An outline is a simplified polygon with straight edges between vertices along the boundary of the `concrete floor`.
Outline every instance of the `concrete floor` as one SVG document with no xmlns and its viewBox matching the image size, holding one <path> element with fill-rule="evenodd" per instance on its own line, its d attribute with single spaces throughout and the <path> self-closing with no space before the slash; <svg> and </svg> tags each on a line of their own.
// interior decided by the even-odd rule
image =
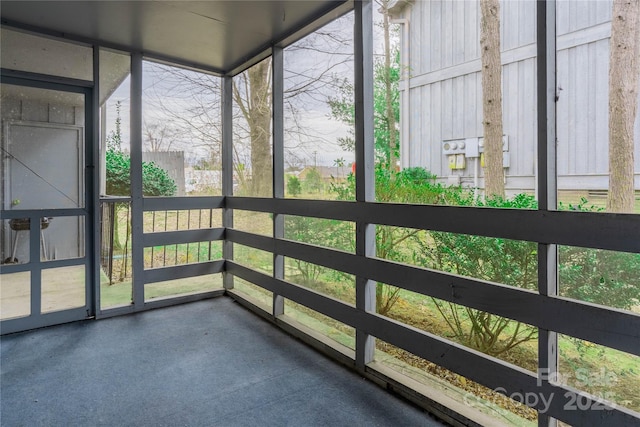
<svg viewBox="0 0 640 427">
<path fill-rule="evenodd" d="M 221 298 L 98 321 L 86 321 L 1 337 L 1 364 L 0 425 L 7 426 L 335 426 L 439 426 L 443 425 L 425 413 L 330 360 L 226 298 Z"/>
</svg>

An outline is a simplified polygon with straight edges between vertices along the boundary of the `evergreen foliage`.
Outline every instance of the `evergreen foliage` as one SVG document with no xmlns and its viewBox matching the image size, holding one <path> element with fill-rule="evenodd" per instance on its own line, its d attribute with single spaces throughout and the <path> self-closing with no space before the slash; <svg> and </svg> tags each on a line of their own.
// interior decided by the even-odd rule
<svg viewBox="0 0 640 427">
<path fill-rule="evenodd" d="M 106 191 L 108 195 L 121 196 L 127 196 L 131 195 L 130 182 L 130 156 L 123 152 L 110 149 L 106 154 L 106 167 L 107 171 L 106 182 Z M 173 179 L 168 175 L 167 171 L 159 167 L 153 162 L 142 162 L 143 186 L 143 192 L 144 196 L 174 196 L 177 190 L 177 187 Z"/>
</svg>

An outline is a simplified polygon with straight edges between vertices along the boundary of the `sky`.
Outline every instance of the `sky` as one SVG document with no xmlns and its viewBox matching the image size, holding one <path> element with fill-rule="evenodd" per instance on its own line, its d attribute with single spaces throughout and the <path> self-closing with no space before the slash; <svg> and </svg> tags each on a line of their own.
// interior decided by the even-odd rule
<svg viewBox="0 0 640 427">
<path fill-rule="evenodd" d="M 290 134 L 286 132 L 285 147 L 294 147 L 284 157 L 299 158 L 306 164 L 333 166 L 336 159 L 344 159 L 347 164 L 354 160 L 354 153 L 342 151 L 337 142 L 339 138 L 347 136 L 349 132 L 349 126 L 331 117 L 330 109 L 326 101 L 328 97 L 336 94 L 334 87 L 326 86 L 312 91 L 312 95 L 302 94 L 287 99 L 298 112 L 295 119 L 298 128 L 303 130 L 304 136 L 298 134 L 293 141 Z M 334 77 L 346 78 L 352 81 L 353 72 L 352 43 L 353 14 L 348 14 L 319 30 L 325 38 L 313 34 L 285 49 L 285 90 L 309 80 L 309 76 L 323 75 L 324 81 Z M 143 69 L 143 99 L 163 98 L 163 104 L 170 105 L 174 111 L 184 110 L 185 116 L 194 114 L 191 110 L 198 107 L 197 103 L 188 101 L 182 93 L 177 93 L 171 82 L 158 81 L 159 74 L 148 71 L 157 67 L 145 65 Z M 130 96 L 129 91 L 130 78 L 127 78 L 113 94 L 107 102 L 107 115 L 106 126 L 107 134 L 115 130 L 116 102 L 121 100 L 121 122 L 124 146 L 128 147 L 129 115 Z M 206 154 L 206 150 L 194 147 L 190 137 L 181 129 L 180 137 L 176 137 L 170 150 L 185 150 L 187 158 Z M 143 116 L 146 121 L 153 121 L 164 127 L 170 121 L 166 114 L 156 103 L 143 102 Z M 285 118 L 285 126 L 289 131 L 296 126 L 292 117 L 288 114 Z M 345 38 L 349 41 L 345 44 L 338 43 L 333 40 Z M 247 152 L 239 157 L 249 158 Z M 380 41 L 381 37 L 377 33 L 375 39 Z M 347 63 L 340 63 L 348 58 Z"/>
</svg>

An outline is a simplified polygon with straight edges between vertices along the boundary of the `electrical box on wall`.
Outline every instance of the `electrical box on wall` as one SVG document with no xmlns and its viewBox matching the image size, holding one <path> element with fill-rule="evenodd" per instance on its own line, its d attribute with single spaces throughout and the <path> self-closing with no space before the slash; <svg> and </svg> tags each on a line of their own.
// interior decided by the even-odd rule
<svg viewBox="0 0 640 427">
<path fill-rule="evenodd" d="M 448 158 L 448 163 L 449 169 L 453 170 L 456 169 L 456 155 L 449 155 Z"/>
<path fill-rule="evenodd" d="M 509 168 L 510 166 L 510 157 L 508 152 L 503 152 L 503 168 Z M 484 153 L 481 153 L 480 158 L 481 163 L 481 167 L 486 167 L 485 161 L 485 157 Z"/>
<path fill-rule="evenodd" d="M 464 139 L 457 140 L 451 140 L 443 141 L 442 144 L 443 154 L 448 155 L 460 154 L 464 154 L 466 145 Z"/>
<path fill-rule="evenodd" d="M 464 154 L 455 154 L 453 155 L 449 155 L 448 158 L 448 163 L 449 169 L 454 170 L 458 170 L 467 168 L 466 167 L 466 159 Z"/>
<path fill-rule="evenodd" d="M 503 135 L 503 152 L 509 151 L 509 140 L 508 135 Z M 479 139 L 478 137 L 478 142 L 479 152 L 482 153 L 484 152 L 484 137 L 480 137 Z"/>
<path fill-rule="evenodd" d="M 460 170 L 466 168 L 466 158 L 480 158 L 482 166 L 484 167 L 484 137 L 473 137 L 471 138 L 448 140 L 442 141 L 442 153 L 447 156 L 448 164 L 450 170 Z M 509 154 L 509 139 L 507 135 L 503 135 L 503 167 L 508 168 L 510 159 Z"/>
<path fill-rule="evenodd" d="M 468 158 L 476 158 L 480 156 L 479 145 L 479 138 L 466 138 L 465 141 L 465 156 Z"/>
</svg>

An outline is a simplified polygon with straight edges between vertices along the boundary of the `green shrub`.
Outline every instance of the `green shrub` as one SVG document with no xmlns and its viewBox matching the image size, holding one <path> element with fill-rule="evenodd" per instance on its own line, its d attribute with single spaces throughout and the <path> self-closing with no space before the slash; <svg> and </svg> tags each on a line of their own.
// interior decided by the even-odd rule
<svg viewBox="0 0 640 427">
<path fill-rule="evenodd" d="M 353 252 L 355 247 L 355 230 L 352 223 L 342 221 L 318 218 L 286 215 L 285 220 L 285 238 L 291 240 Z M 317 290 L 326 291 L 324 286 L 319 279 L 321 275 L 330 272 L 327 268 L 293 258 L 289 263 L 296 271 L 296 278 L 300 284 Z M 343 273 L 334 272 L 332 279 L 338 282 L 342 281 L 347 275 Z M 336 273 L 340 277 L 335 277 Z"/>
<path fill-rule="evenodd" d="M 562 246 L 559 251 L 559 294 L 562 296 L 621 309 L 629 309 L 640 304 L 640 254 Z"/>
<path fill-rule="evenodd" d="M 153 162 L 142 162 L 143 186 L 143 192 L 144 196 L 172 196 L 176 193 L 177 187 L 173 179 L 168 175 L 167 171 L 159 167 Z"/>
<path fill-rule="evenodd" d="M 124 152 L 113 149 L 109 149 L 106 153 L 106 191 L 108 195 L 121 196 L 131 196 L 130 181 L 130 169 L 131 163 L 130 156 Z M 167 171 L 159 167 L 154 162 L 142 162 L 143 186 L 143 194 L 146 196 L 172 196 L 177 192 L 177 187 L 173 179 L 168 175 Z"/>
<path fill-rule="evenodd" d="M 289 175 L 287 179 L 287 190 L 290 195 L 294 197 L 300 195 L 302 189 L 300 181 L 297 177 L 293 175 Z"/>
<path fill-rule="evenodd" d="M 537 243 L 443 232 L 430 231 L 415 236 L 413 240 L 415 245 L 414 262 L 424 267 L 489 281 L 496 282 L 531 290 L 537 290 Z M 536 338 L 538 329 L 493 314 L 443 301 L 432 299 L 437 309 L 449 327 L 455 339 L 470 347 L 491 355 L 499 355 L 522 343 Z M 468 195 L 460 194 L 460 199 L 467 204 L 498 208 L 536 209 L 537 203 L 532 196 L 520 194 L 512 199 L 494 199 L 476 202 Z"/>
<path fill-rule="evenodd" d="M 317 193 L 321 191 L 324 187 L 322 178 L 318 170 L 314 167 L 309 170 L 305 177 L 304 182 L 304 187 L 307 192 L 312 193 Z"/>
<path fill-rule="evenodd" d="M 423 267 L 526 289 L 537 292 L 537 243 L 434 231 L 426 231 L 378 225 L 376 229 L 377 257 L 403 262 L 410 262 Z M 559 246 L 559 292 L 561 296 L 628 310 L 640 303 L 640 254 L 616 252 L 593 249 Z M 496 198 L 483 200 L 475 195 L 473 191 L 456 186 L 446 186 L 436 183 L 435 176 L 422 168 L 409 168 L 396 173 L 378 165 L 375 170 L 376 178 L 376 200 L 383 202 L 426 204 L 440 204 L 492 208 L 536 210 L 538 205 L 534 197 L 527 194 L 518 194 L 508 199 Z M 471 347 L 492 355 L 499 355 L 526 341 L 536 339 L 537 329 L 527 325 L 477 310 L 434 299 L 435 306 L 457 340 Z M 382 314 L 388 313 L 398 299 L 400 289 L 379 283 L 377 290 L 377 311 Z M 344 183 L 332 183 L 332 190 L 340 200 L 353 200 L 355 196 L 355 178 L 351 174 Z M 601 210 L 583 199 L 578 204 L 560 205 L 560 209 L 592 212 Z"/>
</svg>

